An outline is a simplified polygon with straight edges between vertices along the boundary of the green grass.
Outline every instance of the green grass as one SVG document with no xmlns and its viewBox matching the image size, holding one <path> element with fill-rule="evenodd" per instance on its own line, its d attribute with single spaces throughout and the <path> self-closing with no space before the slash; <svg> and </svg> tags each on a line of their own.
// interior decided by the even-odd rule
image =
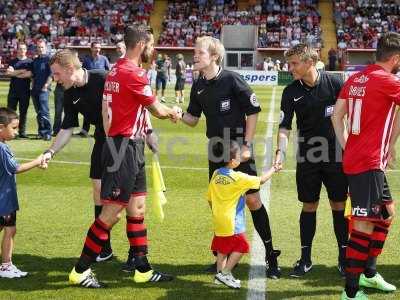
<svg viewBox="0 0 400 300">
<path fill-rule="evenodd" d="M 128 251 L 124 219 L 112 230 L 112 245 L 117 258 L 110 262 L 94 265 L 95 270 L 101 280 L 108 284 L 108 288 L 103 290 L 89 290 L 68 286 L 67 277 L 81 250 L 86 232 L 93 219 L 93 209 L 88 165 L 92 143 L 91 139 L 73 138 L 70 144 L 55 157 L 56 161 L 82 162 L 87 164 L 71 164 L 51 163 L 47 171 L 35 170 L 17 176 L 20 209 L 18 216 L 14 263 L 22 269 L 30 272 L 30 277 L 18 280 L 0 279 L 0 299 L 192 299 L 246 299 L 249 268 L 249 256 L 245 257 L 235 273 L 242 281 L 243 288 L 238 292 L 212 284 L 212 276 L 202 271 L 213 259 L 209 249 L 212 233 L 210 211 L 204 197 L 207 185 L 207 169 L 205 123 L 203 118 L 196 128 L 192 129 L 180 124 L 176 126 L 168 121 L 154 120 L 153 125 L 160 133 L 160 160 L 167 188 L 168 204 L 164 206 L 165 220 L 161 223 L 156 220 L 151 209 L 151 196 L 148 200 L 146 220 L 148 227 L 150 246 L 150 260 L 156 269 L 177 275 L 176 281 L 160 285 L 136 285 L 128 274 L 119 271 Z M 313 251 L 314 270 L 302 280 L 289 279 L 288 273 L 300 253 L 298 221 L 300 206 L 297 200 L 294 172 L 288 171 L 279 174 L 272 179 L 270 214 L 275 246 L 283 251 L 280 261 L 283 271 L 283 278 L 278 281 L 266 280 L 268 299 L 338 299 L 344 284 L 335 270 L 337 252 L 326 193 L 322 193 L 318 215 L 318 224 Z M 388 281 L 400 286 L 399 272 L 398 239 L 399 226 L 396 221 L 379 262 L 379 270 Z M 47 147 L 50 143 L 37 140 L 16 140 L 9 143 L 18 158 L 34 158 Z M 264 137 L 267 126 L 267 116 L 270 108 L 271 88 L 256 87 L 255 89 L 263 109 L 259 117 L 257 132 L 259 138 Z M 393 171 L 388 175 L 394 200 L 399 198 L 399 173 Z M 37 129 L 34 110 L 32 104 L 29 110 L 28 133 L 35 134 Z M 388 295 L 369 291 L 370 299 L 398 299 L 398 293 Z M 8 88 L 6 83 L 0 83 L 0 104 L 5 105 Z M 279 120 L 279 102 L 282 88 L 278 87 L 275 105 L 274 119 Z M 263 156 L 263 145 L 256 145 L 257 162 L 260 169 Z M 294 170 L 295 164 L 291 151 L 285 169 Z M 248 215 L 248 235 L 250 240 L 254 230 Z M 173 91 L 170 87 L 167 92 L 167 99 L 174 100 Z M 199 168 L 183 170 L 169 168 L 175 166 Z M 148 175 L 149 192 L 151 187 L 151 179 Z M 274 122 L 274 140 L 277 127 Z M 147 151 L 147 158 L 150 163 L 150 155 Z"/>
</svg>

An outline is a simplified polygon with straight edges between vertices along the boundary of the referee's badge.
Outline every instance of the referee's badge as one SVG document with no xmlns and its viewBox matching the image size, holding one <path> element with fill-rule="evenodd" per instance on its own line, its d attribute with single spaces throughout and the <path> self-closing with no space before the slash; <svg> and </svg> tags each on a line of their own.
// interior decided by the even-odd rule
<svg viewBox="0 0 400 300">
<path fill-rule="evenodd" d="M 328 117 L 332 115 L 334 110 L 334 106 L 332 104 L 331 106 L 327 106 L 325 109 L 325 117 Z"/>
<path fill-rule="evenodd" d="M 282 124 L 282 123 L 284 119 L 284 112 L 281 110 L 280 112 L 279 125 Z"/>
<path fill-rule="evenodd" d="M 230 110 L 230 99 L 223 99 L 220 103 L 220 112 L 226 112 Z"/>
<path fill-rule="evenodd" d="M 255 94 L 256 93 L 252 93 L 250 97 L 250 103 L 255 107 L 259 107 L 260 105 Z"/>
</svg>

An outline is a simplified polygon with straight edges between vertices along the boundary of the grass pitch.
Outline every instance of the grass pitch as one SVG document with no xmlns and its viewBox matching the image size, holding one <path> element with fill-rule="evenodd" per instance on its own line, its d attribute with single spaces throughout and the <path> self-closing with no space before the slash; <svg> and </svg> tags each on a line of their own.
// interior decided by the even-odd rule
<svg viewBox="0 0 400 300">
<path fill-rule="evenodd" d="M 135 284 L 130 275 L 121 272 L 121 265 L 125 260 L 129 246 L 125 234 L 125 223 L 124 218 L 113 230 L 111 236 L 113 249 L 116 256 L 112 261 L 93 265 L 99 279 L 108 285 L 108 289 L 92 290 L 68 286 L 68 275 L 81 251 L 86 232 L 93 219 L 93 204 L 89 178 L 89 160 L 93 139 L 74 138 L 55 158 L 46 171 L 35 170 L 17 176 L 20 210 L 17 217 L 17 233 L 13 262 L 22 269 L 31 273 L 27 278 L 15 280 L 0 279 L 0 299 L 246 299 L 250 256 L 245 257 L 234 273 L 242 282 L 242 289 L 238 291 L 214 285 L 212 275 L 203 273 L 204 269 L 213 259 L 209 249 L 212 236 L 211 215 L 204 197 L 208 177 L 206 150 L 205 122 L 203 117 L 198 126 L 193 129 L 181 124 L 175 125 L 167 121 L 154 120 L 153 125 L 160 134 L 160 160 L 167 188 L 168 204 L 164 206 L 165 220 L 161 223 L 156 220 L 151 209 L 151 197 L 149 197 L 146 221 L 148 227 L 150 250 L 149 259 L 156 269 L 176 275 L 176 281 L 163 284 Z M 321 196 L 316 235 L 313 250 L 314 270 L 302 279 L 290 279 L 287 274 L 300 255 L 298 219 L 300 208 L 296 193 L 293 152 L 291 146 L 285 170 L 273 178 L 271 187 L 270 214 L 275 246 L 283 251 L 280 261 L 284 277 L 277 281 L 267 280 L 267 299 L 338 299 L 344 284 L 336 271 L 337 252 L 328 202 L 325 191 Z M 400 265 L 398 232 L 399 228 L 397 219 L 393 226 L 383 254 L 378 260 L 380 273 L 390 282 L 400 287 Z M 49 146 L 48 142 L 37 140 L 17 140 L 9 142 L 18 159 L 34 158 Z M 263 109 L 259 117 L 257 135 L 259 139 L 264 137 L 268 125 L 267 118 L 271 102 L 272 88 L 254 87 Z M 399 198 L 399 174 L 396 170 L 388 173 L 388 177 L 394 199 Z M 31 103 L 28 120 L 28 134 L 36 134 L 37 130 L 34 109 Z M 399 293 L 387 294 L 369 291 L 370 299 L 399 299 Z M 274 121 L 279 120 L 279 106 L 282 87 L 276 87 Z M 256 145 L 257 167 L 261 168 L 265 147 L 260 143 Z M 8 89 L 8 83 L 0 83 L 0 104 L 5 106 Z M 250 241 L 254 230 L 248 214 L 248 236 Z M 173 104 L 173 90 L 170 86 L 167 91 L 167 99 Z M 275 121 L 273 137 L 274 141 L 278 125 Z M 148 172 L 149 192 L 151 178 Z M 147 149 L 148 163 L 151 156 Z M 53 113 L 53 98 L 50 101 Z"/>
</svg>

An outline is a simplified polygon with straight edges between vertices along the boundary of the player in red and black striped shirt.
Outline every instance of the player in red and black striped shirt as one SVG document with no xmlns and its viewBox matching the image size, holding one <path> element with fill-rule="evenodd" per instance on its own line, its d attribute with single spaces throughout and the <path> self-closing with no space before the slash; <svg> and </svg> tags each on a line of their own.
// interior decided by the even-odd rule
<svg viewBox="0 0 400 300">
<path fill-rule="evenodd" d="M 91 265 L 103 246 L 113 225 L 119 221 L 119 214 L 126 208 L 128 217 L 127 230 L 127 235 L 134 253 L 135 269 L 134 282 L 156 282 L 173 280 L 173 276 L 154 271 L 147 260 L 147 231 L 144 223 L 146 188 L 146 181 L 143 137 L 146 133 L 147 119 L 147 110 L 156 117 L 162 119 L 168 118 L 175 122 L 181 118 L 181 111 L 179 107 L 169 108 L 159 103 L 153 95 L 146 76 L 146 71 L 139 67 L 141 62 L 146 62 L 152 55 L 154 42 L 153 35 L 147 29 L 140 27 L 128 27 L 124 38 L 127 50 L 125 58 L 119 60 L 108 75 L 104 86 L 103 103 L 103 126 L 108 139 L 103 147 L 102 157 L 103 171 L 101 186 L 101 196 L 103 204 L 102 212 L 89 229 L 81 256 L 69 276 L 70 283 L 92 288 L 99 288 L 103 285 L 98 282 L 90 268 Z"/>
<path fill-rule="evenodd" d="M 394 213 L 393 203 L 384 172 L 395 141 L 399 133 L 399 121 L 394 122 L 396 106 L 400 104 L 400 80 L 394 74 L 400 69 L 400 33 L 387 33 L 380 38 L 377 49 L 377 62 L 364 70 L 350 77 L 343 87 L 335 106 L 332 119 L 336 135 L 344 150 L 343 165 L 344 171 L 348 177 L 354 225 L 350 233 L 350 237 L 346 251 L 346 286 L 341 299 L 367 299 L 366 295 L 359 290 L 359 286 L 376 288 L 387 292 L 396 290 L 396 287 L 386 282 L 376 271 L 376 258 L 381 253 Z M 347 133 L 344 129 L 344 119 L 347 114 Z"/>
</svg>

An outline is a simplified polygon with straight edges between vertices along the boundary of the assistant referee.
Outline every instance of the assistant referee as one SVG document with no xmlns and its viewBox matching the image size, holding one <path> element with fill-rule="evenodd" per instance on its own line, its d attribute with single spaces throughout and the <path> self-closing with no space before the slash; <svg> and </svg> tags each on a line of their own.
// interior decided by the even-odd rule
<svg viewBox="0 0 400 300">
<path fill-rule="evenodd" d="M 301 257 L 296 263 L 290 277 L 301 277 L 312 269 L 311 253 L 312 243 L 316 229 L 316 213 L 319 202 L 322 183 L 326 188 L 332 212 L 334 229 L 339 250 L 338 267 L 340 273 L 344 276 L 345 257 L 348 235 L 347 223 L 344 217 L 344 210 L 348 187 L 347 180 L 343 172 L 341 160 L 341 147 L 336 141 L 334 130 L 330 118 L 343 82 L 338 76 L 318 71 L 315 66 L 318 59 L 318 54 L 315 50 L 304 44 L 299 44 L 288 50 L 285 55 L 289 65 L 289 69 L 295 80 L 283 90 L 281 102 L 280 122 L 278 136 L 278 148 L 276 152 L 275 163 L 281 163 L 285 157 L 293 117 L 296 113 L 298 136 L 298 147 L 296 173 L 296 179 L 298 199 L 303 205 L 300 218 Z"/>
</svg>

